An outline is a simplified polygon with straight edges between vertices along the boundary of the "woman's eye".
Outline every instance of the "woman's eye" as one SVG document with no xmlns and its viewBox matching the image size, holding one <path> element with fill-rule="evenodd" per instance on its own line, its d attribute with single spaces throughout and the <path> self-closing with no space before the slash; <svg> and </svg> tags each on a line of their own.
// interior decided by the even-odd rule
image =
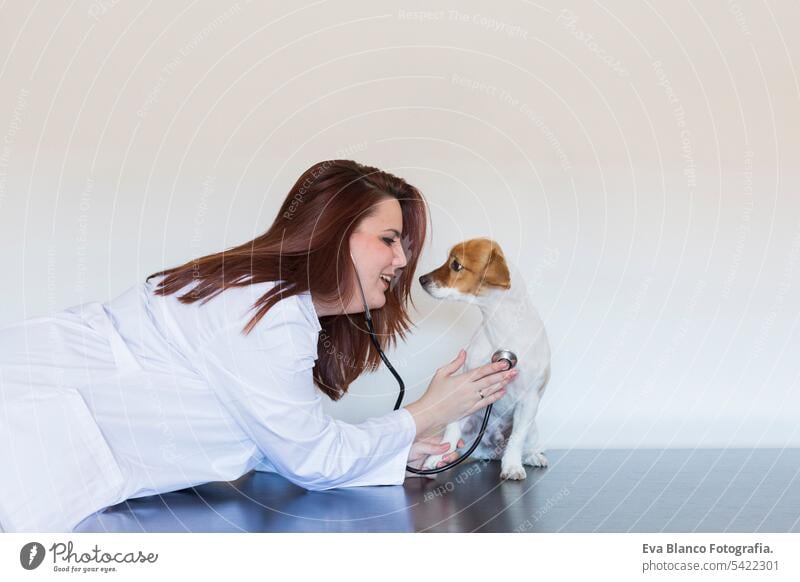
<svg viewBox="0 0 800 582">
<path fill-rule="evenodd" d="M 451 264 L 451 268 L 456 271 L 460 271 L 463 267 L 458 261 L 454 260 Z"/>
<path fill-rule="evenodd" d="M 383 238 L 383 240 L 386 244 L 390 246 L 394 243 L 394 239 L 388 238 Z"/>
</svg>

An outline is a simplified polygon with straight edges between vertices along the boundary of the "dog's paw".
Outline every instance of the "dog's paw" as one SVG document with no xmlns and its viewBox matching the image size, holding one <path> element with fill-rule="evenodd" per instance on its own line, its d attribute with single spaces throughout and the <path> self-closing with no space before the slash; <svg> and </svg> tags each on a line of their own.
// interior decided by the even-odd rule
<svg viewBox="0 0 800 582">
<path fill-rule="evenodd" d="M 543 451 L 539 451 L 530 454 L 523 458 L 523 464 L 536 467 L 548 467 L 549 462 Z"/>
<path fill-rule="evenodd" d="M 523 466 L 519 464 L 502 464 L 501 469 L 500 478 L 504 480 L 524 480 L 526 477 L 526 472 Z"/>
<path fill-rule="evenodd" d="M 437 468 L 437 464 L 443 460 L 443 455 L 439 454 L 435 454 L 437 455 L 432 455 L 428 457 L 423 465 L 422 469 L 433 469 Z"/>
</svg>

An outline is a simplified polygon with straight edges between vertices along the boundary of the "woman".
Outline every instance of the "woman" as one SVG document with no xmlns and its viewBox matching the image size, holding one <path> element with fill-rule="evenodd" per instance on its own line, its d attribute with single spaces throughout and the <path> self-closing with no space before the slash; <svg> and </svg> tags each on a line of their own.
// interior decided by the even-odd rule
<svg viewBox="0 0 800 582">
<path fill-rule="evenodd" d="M 355 425 L 325 415 L 320 392 L 337 401 L 365 368 L 374 368 L 380 359 L 362 325 L 364 307 L 355 277 L 357 269 L 380 342 L 387 347 L 408 330 L 407 302 L 418 256 L 426 234 L 425 203 L 417 189 L 391 174 L 344 159 L 316 163 L 296 181 L 268 232 L 239 246 L 149 276 L 147 280 L 106 303 L 93 302 L 0 328 L 0 526 L 7 531 L 69 531 L 94 512 L 127 499 L 176 490 L 207 482 L 234 480 L 251 470 L 274 471 L 307 490 L 366 485 L 402 484 L 407 464 L 421 465 L 427 455 L 448 450 L 436 437 L 447 424 L 493 403 L 503 395 L 504 375 L 494 364 L 455 375 L 466 359 L 464 352 L 436 372 L 423 397 L 405 407 Z"/>
</svg>

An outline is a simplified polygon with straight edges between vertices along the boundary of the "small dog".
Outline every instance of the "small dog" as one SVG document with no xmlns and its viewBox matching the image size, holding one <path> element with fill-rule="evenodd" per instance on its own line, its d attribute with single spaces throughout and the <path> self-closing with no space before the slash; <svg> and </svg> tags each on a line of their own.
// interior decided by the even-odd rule
<svg viewBox="0 0 800 582">
<path fill-rule="evenodd" d="M 535 419 L 540 401 L 550 377 L 550 348 L 543 322 L 529 299 L 525 285 L 516 268 L 507 261 L 498 243 L 490 239 L 478 238 L 459 243 L 451 249 L 446 262 L 438 268 L 419 277 L 420 285 L 434 298 L 460 301 L 478 305 L 483 315 L 483 321 L 468 344 L 465 369 L 472 369 L 490 362 L 492 354 L 498 349 L 509 349 L 517 355 L 519 375 L 506 386 L 507 394 L 494 404 L 484 437 L 471 456 L 469 460 L 494 460 L 501 458 L 501 479 L 521 480 L 526 478 L 525 465 L 544 468 L 549 463 L 540 446 Z M 477 436 L 486 410 L 481 410 L 450 425 L 444 431 L 444 440 L 450 443 L 451 451 L 456 449 L 459 438 L 463 438 L 467 450 Z M 426 470 L 435 467 L 444 455 L 438 454 L 429 456 L 423 466 Z"/>
</svg>

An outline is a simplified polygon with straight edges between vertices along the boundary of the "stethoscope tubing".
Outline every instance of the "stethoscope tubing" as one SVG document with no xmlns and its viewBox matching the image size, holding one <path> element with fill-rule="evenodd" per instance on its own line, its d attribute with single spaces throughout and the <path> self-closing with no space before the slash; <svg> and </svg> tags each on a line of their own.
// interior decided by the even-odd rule
<svg viewBox="0 0 800 582">
<path fill-rule="evenodd" d="M 461 463 L 469 457 L 478 445 L 483 437 L 486 427 L 487 427 L 493 404 L 489 404 L 486 408 L 483 420 L 478 435 L 468 450 L 462 455 L 455 460 L 441 467 L 430 469 L 418 469 L 409 465 L 406 466 L 406 470 L 414 474 L 425 475 L 437 474 L 450 469 Z M 399 392 L 397 400 L 394 406 L 394 410 L 398 410 L 402 404 L 405 391 L 404 383 L 398 372 L 394 368 L 391 364 L 381 348 L 376 336 L 372 322 L 371 317 L 366 317 L 365 322 L 373 344 L 377 350 L 381 358 L 397 381 L 399 386 Z"/>
</svg>

